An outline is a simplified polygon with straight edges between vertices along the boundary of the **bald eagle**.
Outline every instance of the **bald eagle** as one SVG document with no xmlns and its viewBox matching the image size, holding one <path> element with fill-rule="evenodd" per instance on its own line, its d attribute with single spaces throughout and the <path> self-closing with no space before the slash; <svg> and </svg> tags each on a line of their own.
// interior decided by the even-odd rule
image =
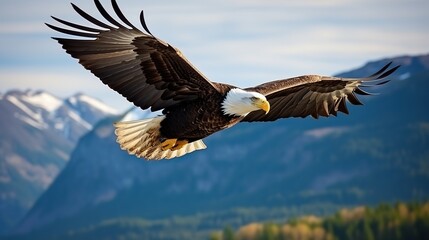
<svg viewBox="0 0 429 240">
<path fill-rule="evenodd" d="M 143 10 L 139 16 L 144 32 L 140 30 L 130 23 L 120 10 L 115 0 L 112 0 L 113 9 L 122 23 L 114 19 L 105 9 L 98 0 L 94 0 L 96 7 L 108 23 L 96 19 L 72 3 L 72 7 L 79 15 L 96 26 L 93 27 L 84 26 L 53 17 L 53 19 L 70 28 L 63 28 L 48 24 L 46 25 L 59 32 L 80 38 L 55 38 L 69 54 L 104 83 L 141 109 L 162 110 L 162 115 L 154 118 L 141 120 L 115 123 L 115 133 L 120 147 L 129 153 L 150 160 L 169 159 L 206 148 L 202 139 L 216 132 L 231 127 L 240 122 L 273 121 L 281 118 L 310 116 L 315 117 L 335 115 L 339 112 L 348 113 L 346 101 L 356 105 L 361 104 L 355 94 L 367 95 L 368 93 L 359 88 L 383 84 L 387 82 L 384 78 L 394 72 L 399 66 L 390 68 L 390 63 L 369 77 L 353 79 L 314 75 L 308 75 L 269 82 L 250 88 L 241 88 L 226 84 L 212 82 L 193 66 L 178 49 L 154 36 L 149 30 L 144 19 Z"/>
</svg>

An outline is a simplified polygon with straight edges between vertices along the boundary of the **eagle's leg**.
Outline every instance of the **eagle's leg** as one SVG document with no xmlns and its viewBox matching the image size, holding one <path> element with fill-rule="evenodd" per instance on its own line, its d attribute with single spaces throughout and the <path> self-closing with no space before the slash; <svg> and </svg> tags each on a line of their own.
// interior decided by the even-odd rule
<svg viewBox="0 0 429 240">
<path fill-rule="evenodd" d="M 177 139 L 164 139 L 166 140 L 162 140 L 161 145 L 162 150 L 164 151 L 170 149 L 176 145 Z"/>
<path fill-rule="evenodd" d="M 171 148 L 171 151 L 173 151 L 181 149 L 184 145 L 188 144 L 188 141 L 186 140 L 177 140 L 176 144 Z"/>
</svg>

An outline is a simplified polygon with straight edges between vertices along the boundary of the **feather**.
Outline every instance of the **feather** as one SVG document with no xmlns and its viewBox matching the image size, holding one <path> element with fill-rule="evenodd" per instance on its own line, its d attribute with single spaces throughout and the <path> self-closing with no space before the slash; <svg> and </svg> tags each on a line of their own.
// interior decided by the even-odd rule
<svg viewBox="0 0 429 240">
<path fill-rule="evenodd" d="M 104 30 L 92 28 L 76 24 L 60 19 L 53 16 L 50 17 L 57 21 L 61 23 L 70 27 L 72 27 L 81 30 L 91 32 L 98 33 L 103 31 Z"/>
<path fill-rule="evenodd" d="M 108 13 L 104 8 L 100 2 L 99 0 L 94 0 L 96 6 L 99 11 L 105 19 L 109 21 L 109 22 L 117 27 L 122 28 L 126 28 L 114 19 Z"/>
<path fill-rule="evenodd" d="M 140 19 L 142 26 L 145 30 L 146 32 L 153 36 L 153 35 L 149 30 L 146 24 L 144 17 L 144 13 L 142 10 L 140 14 Z"/>
<path fill-rule="evenodd" d="M 138 31 L 138 30 L 134 25 L 129 22 L 129 21 L 124 15 L 120 9 L 116 1 L 114 0 L 112 0 L 112 5 L 115 12 L 120 19 L 126 24 L 133 29 Z"/>
<path fill-rule="evenodd" d="M 357 88 L 356 87 L 354 91 L 356 94 L 363 95 L 374 95 L 372 94 L 367 92 L 358 87 Z"/>
<path fill-rule="evenodd" d="M 363 105 L 363 103 L 359 101 L 359 99 L 355 96 L 353 92 L 349 94 L 348 93 L 347 98 L 352 104 L 357 105 Z"/>
<path fill-rule="evenodd" d="M 346 102 L 344 97 L 339 100 L 338 110 L 346 114 L 350 114 L 349 113 Z"/>
<path fill-rule="evenodd" d="M 103 28 L 109 29 L 113 30 L 114 29 L 110 26 L 94 18 L 88 14 L 72 3 L 71 4 L 72 6 L 77 13 L 84 18 L 90 22 Z"/>
<path fill-rule="evenodd" d="M 387 71 L 378 77 L 377 78 L 377 79 L 381 79 L 386 77 L 388 76 L 397 70 L 400 66 L 397 66 Z"/>
<path fill-rule="evenodd" d="M 329 115 L 329 110 L 328 103 L 326 99 L 324 99 L 324 101 L 322 103 L 321 108 L 319 106 L 319 113 L 319 114 L 323 116 L 328 117 Z M 320 109 L 322 110 L 321 112 Z"/>
<path fill-rule="evenodd" d="M 87 33 L 85 32 L 80 32 L 66 29 L 54 26 L 47 23 L 45 23 L 48 27 L 59 32 L 71 35 L 84 37 L 97 38 L 98 34 Z"/>
<path fill-rule="evenodd" d="M 387 64 L 378 71 L 367 78 L 371 78 L 377 76 L 385 71 L 392 63 L 393 62 L 390 62 Z"/>
</svg>

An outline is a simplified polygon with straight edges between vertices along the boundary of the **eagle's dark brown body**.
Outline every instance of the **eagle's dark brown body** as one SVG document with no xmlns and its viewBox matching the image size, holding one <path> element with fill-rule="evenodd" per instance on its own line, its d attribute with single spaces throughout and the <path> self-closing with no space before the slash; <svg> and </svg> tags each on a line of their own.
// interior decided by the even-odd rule
<svg viewBox="0 0 429 240">
<path fill-rule="evenodd" d="M 240 121 L 242 117 L 226 115 L 222 112 L 222 103 L 224 100 L 226 93 L 233 87 L 225 84 L 219 84 L 218 87 L 222 92 L 215 92 L 204 99 L 198 99 L 193 101 L 185 102 L 176 105 L 165 109 L 163 113 L 166 117 L 161 123 L 161 135 L 165 138 L 176 138 L 182 140 L 187 140 L 191 142 L 204 138 L 216 132 L 234 125 Z"/>
</svg>

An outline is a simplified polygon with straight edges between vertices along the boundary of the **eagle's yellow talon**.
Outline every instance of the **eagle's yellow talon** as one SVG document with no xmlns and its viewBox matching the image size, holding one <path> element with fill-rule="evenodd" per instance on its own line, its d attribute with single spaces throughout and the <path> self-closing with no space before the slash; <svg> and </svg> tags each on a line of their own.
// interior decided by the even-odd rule
<svg viewBox="0 0 429 240">
<path fill-rule="evenodd" d="M 163 151 L 173 148 L 176 145 L 177 139 L 167 139 L 161 142 L 161 147 Z"/>
<path fill-rule="evenodd" d="M 184 145 L 188 144 L 188 141 L 186 140 L 178 140 L 176 143 L 170 150 L 173 151 L 181 149 Z"/>
</svg>

